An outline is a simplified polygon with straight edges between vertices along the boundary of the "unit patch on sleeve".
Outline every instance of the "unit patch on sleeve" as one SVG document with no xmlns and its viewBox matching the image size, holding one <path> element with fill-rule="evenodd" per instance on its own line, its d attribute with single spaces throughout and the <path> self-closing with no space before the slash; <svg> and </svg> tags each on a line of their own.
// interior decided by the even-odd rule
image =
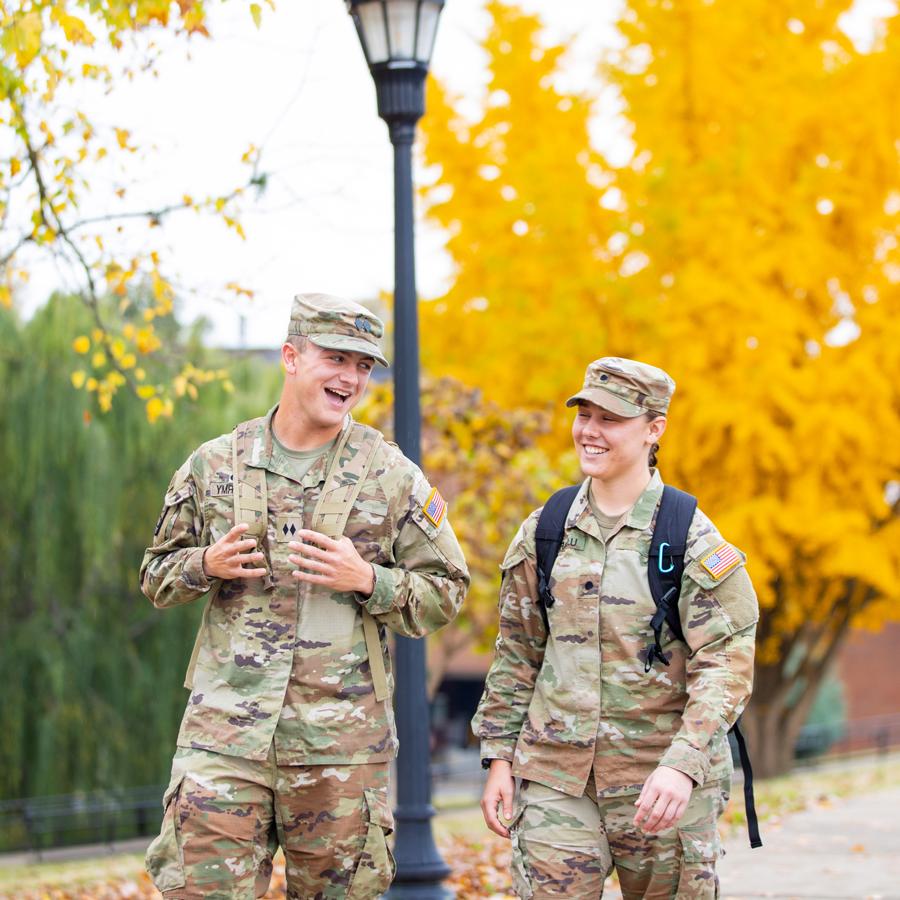
<svg viewBox="0 0 900 900">
<path fill-rule="evenodd" d="M 701 564 L 714 579 L 718 580 L 741 563 L 741 558 L 736 549 L 727 542 L 723 542 L 701 560 Z"/>
<path fill-rule="evenodd" d="M 445 501 L 437 488 L 433 488 L 423 509 L 424 514 L 435 527 L 440 527 L 446 512 L 447 506 Z"/>
</svg>

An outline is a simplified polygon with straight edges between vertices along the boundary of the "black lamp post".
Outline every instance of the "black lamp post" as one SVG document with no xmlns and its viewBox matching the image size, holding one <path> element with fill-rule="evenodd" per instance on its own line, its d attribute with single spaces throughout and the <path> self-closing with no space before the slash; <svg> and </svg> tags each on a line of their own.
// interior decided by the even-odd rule
<svg viewBox="0 0 900 900">
<path fill-rule="evenodd" d="M 412 150 L 417 120 L 424 114 L 424 87 L 443 0 L 346 0 L 376 87 L 379 115 L 386 121 L 394 151 L 395 242 L 394 343 L 395 436 L 404 455 L 419 464 L 420 460 L 419 358 L 414 253 Z M 398 799 L 395 853 L 398 866 L 397 875 L 388 897 L 421 900 L 443 900 L 452 896 L 439 884 L 451 871 L 437 851 L 430 826 L 434 812 L 430 796 L 430 737 L 424 641 L 397 637 L 395 660 L 396 692 L 395 704 L 400 750 L 398 765 Z"/>
</svg>

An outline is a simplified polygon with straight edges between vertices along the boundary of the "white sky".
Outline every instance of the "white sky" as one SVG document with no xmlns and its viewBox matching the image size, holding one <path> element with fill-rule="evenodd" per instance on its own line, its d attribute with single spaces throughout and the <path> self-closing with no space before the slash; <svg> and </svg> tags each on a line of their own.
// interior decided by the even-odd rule
<svg viewBox="0 0 900 900">
<path fill-rule="evenodd" d="M 164 230 L 148 232 L 153 240 L 162 242 L 167 272 L 179 286 L 187 318 L 203 313 L 214 321 L 213 343 L 238 344 L 241 317 L 245 317 L 247 346 L 277 346 L 283 338 L 291 296 L 302 291 L 325 291 L 365 300 L 393 287 L 393 224 L 392 151 L 385 124 L 377 117 L 373 85 L 352 23 L 342 0 L 278 0 L 275 11 L 265 10 L 261 30 L 252 24 L 246 3 L 212 7 L 210 40 L 165 43 L 158 78 L 148 76 L 118 87 L 110 94 L 77 98 L 100 126 L 128 128 L 143 154 L 126 158 L 127 169 L 118 183 L 107 173 L 91 176 L 91 191 L 80 211 L 88 216 L 110 212 L 113 187 L 128 183 L 127 209 L 152 208 L 189 195 L 217 194 L 242 182 L 247 172 L 238 160 L 251 143 L 263 147 L 262 171 L 273 172 L 264 196 L 241 217 L 248 238 L 243 242 L 220 223 L 188 211 L 167 218 Z M 485 62 L 477 44 L 488 26 L 483 0 L 448 0 L 441 18 L 432 67 L 456 91 L 476 98 L 486 79 Z M 521 5 L 544 15 L 550 39 L 572 43 L 571 79 L 584 86 L 592 77 L 597 48 L 613 41 L 611 22 L 620 2 L 597 4 L 566 0 L 527 0 Z M 452 272 L 439 233 L 422 226 L 417 231 L 417 274 L 420 297 L 435 296 L 445 285 Z M 18 299 L 27 312 L 72 277 L 47 265 L 39 266 Z M 237 299 L 222 287 L 230 281 L 257 291 L 253 300 Z M 139 245 L 148 231 L 142 224 L 137 231 Z"/>
<path fill-rule="evenodd" d="M 187 193 L 195 197 L 232 188 L 246 176 L 239 159 L 251 143 L 264 148 L 262 170 L 273 173 L 265 195 L 241 217 L 248 237 L 243 242 L 221 224 L 187 211 L 168 218 L 164 231 L 149 232 L 156 241 L 162 238 L 167 271 L 180 287 L 188 318 L 202 313 L 214 321 L 213 342 L 232 346 L 239 342 L 241 316 L 245 318 L 247 346 L 277 346 L 283 338 L 291 296 L 300 291 L 325 291 L 364 300 L 391 288 L 393 280 L 392 153 L 385 124 L 376 115 L 374 90 L 352 23 L 342 0 L 278 0 L 275 12 L 267 10 L 257 31 L 244 3 L 212 7 L 211 39 L 166 44 L 157 79 L 149 76 L 119 87 L 110 95 L 84 98 L 91 115 L 101 125 L 128 127 L 145 158 L 129 157 L 123 182 L 138 181 L 129 191 L 128 208 L 139 209 L 165 204 Z M 598 50 L 616 42 L 612 25 L 622 1 L 591 3 L 580 0 L 522 0 L 524 8 L 541 12 L 550 41 L 570 43 L 568 75 L 572 85 L 600 90 L 593 71 Z M 487 26 L 483 0 L 448 0 L 441 18 L 432 69 L 456 91 L 477 98 L 487 76 L 478 43 Z M 417 236 L 417 272 L 420 297 L 436 296 L 452 274 L 439 233 L 420 226 Z M 593 127 L 593 141 L 613 157 L 627 155 L 628 144 L 614 115 L 615 97 L 603 96 L 602 108 L 610 112 Z M 26 310 L 43 301 L 65 274 L 43 266 L 20 298 Z M 108 176 L 94 178 L 84 214 L 107 213 L 114 184 Z M 892 11 L 891 0 L 858 0 L 862 20 Z M 254 300 L 237 299 L 222 287 L 230 281 L 257 291 Z"/>
</svg>

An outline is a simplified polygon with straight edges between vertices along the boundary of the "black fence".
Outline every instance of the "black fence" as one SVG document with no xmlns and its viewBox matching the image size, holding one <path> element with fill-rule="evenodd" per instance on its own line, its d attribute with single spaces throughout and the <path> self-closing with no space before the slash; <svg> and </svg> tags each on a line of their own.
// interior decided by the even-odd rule
<svg viewBox="0 0 900 900">
<path fill-rule="evenodd" d="M 4 801 L 0 801 L 0 852 L 31 851 L 38 854 L 50 848 L 88 844 L 108 844 L 137 837 L 153 835 L 157 832 L 162 815 L 161 800 L 165 786 L 156 786 Z"/>
<path fill-rule="evenodd" d="M 118 790 L 0 801 L 0 853 L 30 851 L 39 855 L 47 849 L 88 844 L 111 844 L 132 838 L 153 836 L 157 833 L 162 814 L 161 799 L 165 788 L 161 785 Z M 847 753 L 885 752 L 900 746 L 900 713 L 847 722 L 809 725 L 803 729 L 797 742 L 796 753 L 798 760 L 813 761 Z M 441 752 L 431 767 L 436 793 L 448 799 L 477 801 L 483 776 L 476 748 Z"/>
</svg>

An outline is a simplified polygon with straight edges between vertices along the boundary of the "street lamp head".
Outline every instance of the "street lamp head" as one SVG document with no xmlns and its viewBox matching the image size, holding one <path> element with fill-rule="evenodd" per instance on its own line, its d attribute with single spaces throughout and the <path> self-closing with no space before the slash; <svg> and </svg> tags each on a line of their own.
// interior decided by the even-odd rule
<svg viewBox="0 0 900 900">
<path fill-rule="evenodd" d="M 445 0 L 345 0 L 348 10 L 355 23 L 368 65 L 374 72 L 377 67 L 400 68 L 422 67 L 427 71 L 430 61 L 440 13 Z"/>
<path fill-rule="evenodd" d="M 424 112 L 424 82 L 428 71 L 440 14 L 445 0 L 345 0 L 348 11 L 353 19 L 367 63 L 376 85 L 379 115 L 388 123 L 392 136 L 411 140 L 415 124 Z"/>
</svg>

